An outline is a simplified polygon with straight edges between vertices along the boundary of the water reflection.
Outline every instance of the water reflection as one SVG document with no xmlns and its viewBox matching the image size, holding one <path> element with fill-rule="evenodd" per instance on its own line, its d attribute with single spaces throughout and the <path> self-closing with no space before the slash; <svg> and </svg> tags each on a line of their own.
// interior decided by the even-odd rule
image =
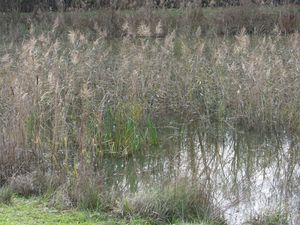
<svg viewBox="0 0 300 225">
<path fill-rule="evenodd" d="M 191 182 L 199 182 L 211 192 L 215 204 L 219 206 L 229 224 L 236 225 L 243 224 L 246 220 L 263 212 L 281 210 L 287 213 L 289 218 L 289 225 L 300 225 L 300 176 L 299 153 L 300 144 L 299 137 L 273 133 L 266 135 L 255 133 L 238 131 L 234 129 L 197 129 L 186 126 L 167 132 L 159 148 L 150 150 L 138 156 L 126 159 L 104 158 L 101 164 L 106 178 L 106 183 L 109 187 L 119 190 L 129 190 L 133 192 L 151 185 L 164 185 L 167 181 L 188 177 Z"/>
</svg>

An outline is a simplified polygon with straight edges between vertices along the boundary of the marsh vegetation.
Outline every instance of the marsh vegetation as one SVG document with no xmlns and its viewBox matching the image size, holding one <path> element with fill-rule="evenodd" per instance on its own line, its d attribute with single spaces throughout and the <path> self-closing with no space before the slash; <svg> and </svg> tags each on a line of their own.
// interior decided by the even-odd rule
<svg viewBox="0 0 300 225">
<path fill-rule="evenodd" d="M 213 224 L 274 224 L 278 223 L 296 225 L 299 218 L 299 189 L 300 75 L 299 71 L 300 39 L 298 32 L 298 16 L 296 8 L 254 8 L 241 6 L 221 9 L 140 9 L 132 12 L 107 10 L 90 12 L 46 13 L 35 19 L 26 14 L 13 15 L 3 14 L 0 27 L 3 32 L 0 44 L 0 184 L 5 185 L 0 191 L 0 203 L 10 203 L 14 196 L 46 196 L 48 207 L 63 210 L 74 208 L 85 210 L 95 210 L 111 217 L 128 221 L 143 219 L 141 223 L 160 224 L 182 222 L 189 222 Z M 270 210 L 264 217 L 265 208 Z"/>
</svg>

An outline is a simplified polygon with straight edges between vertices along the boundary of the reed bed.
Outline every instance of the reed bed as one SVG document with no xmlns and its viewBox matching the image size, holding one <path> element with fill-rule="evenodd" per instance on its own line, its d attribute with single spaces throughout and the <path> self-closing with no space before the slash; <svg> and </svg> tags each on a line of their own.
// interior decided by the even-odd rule
<svg viewBox="0 0 300 225">
<path fill-rule="evenodd" d="M 211 39 L 202 34 L 202 27 L 194 27 L 186 35 L 176 30 L 165 30 L 163 22 L 159 21 L 153 26 L 143 21 L 138 25 L 125 20 L 121 26 L 122 34 L 119 38 L 112 38 L 108 32 L 96 27 L 93 35 L 75 27 L 69 29 L 67 33 L 62 31 L 63 23 L 58 17 L 49 31 L 38 30 L 32 25 L 26 38 L 21 41 L 8 43 L 5 38 L 5 45 L 0 46 L 0 184 L 6 183 L 16 194 L 27 195 L 46 193 L 50 189 L 55 193 L 52 202 L 63 208 L 75 205 L 84 208 L 99 208 L 111 212 L 116 203 L 107 197 L 103 188 L 103 177 L 97 173 L 97 165 L 105 154 L 114 157 L 130 157 L 135 154 L 150 151 L 162 142 L 159 126 L 175 118 L 185 121 L 202 121 L 209 125 L 226 123 L 231 126 L 241 126 L 246 130 L 267 131 L 278 129 L 297 133 L 300 129 L 300 77 L 299 73 L 300 39 L 298 33 L 284 34 L 278 25 L 267 35 L 249 35 L 246 28 L 242 28 L 236 36 L 217 36 Z M 136 215 L 156 220 L 170 221 L 180 218 L 177 197 L 190 202 L 194 195 L 173 196 L 174 188 L 165 189 L 165 193 L 154 192 L 142 194 L 149 202 L 139 209 L 140 202 L 133 198 L 119 209 L 128 216 L 132 213 Z M 174 209 L 165 208 L 165 213 L 155 218 L 150 214 L 167 204 L 170 199 L 174 204 Z M 189 208 L 186 204 L 187 217 L 202 213 Z M 2 189 L 4 202 L 9 202 L 9 195 Z M 207 199 L 202 195 L 201 201 Z"/>
<path fill-rule="evenodd" d="M 298 59 L 300 55 L 299 34 L 295 33 L 289 36 L 282 36 L 275 28 L 273 36 L 256 37 L 247 35 L 244 28 L 233 38 L 224 38 L 206 39 L 196 34 L 193 39 L 177 35 L 175 30 L 163 38 L 155 38 L 147 25 L 143 24 L 138 28 L 139 39 L 128 36 L 112 41 L 106 40 L 105 33 L 99 32 L 97 38 L 92 40 L 87 38 L 84 33 L 78 30 L 70 30 L 66 38 L 56 36 L 57 23 L 50 32 L 39 34 L 31 27 L 31 36 L 20 44 L 12 43 L 1 50 L 0 84 L 1 142 L 1 151 L 9 151 L 6 155 L 1 154 L 1 159 L 5 161 L 9 154 L 21 153 L 11 157 L 10 161 L 18 161 L 17 157 L 35 161 L 37 165 L 46 160 L 52 168 L 58 169 L 77 160 L 84 159 L 94 160 L 106 153 L 126 156 L 159 143 L 155 121 L 173 116 L 205 120 L 209 122 L 225 122 L 234 125 L 239 124 L 248 129 L 287 129 L 297 131 L 300 125 L 299 83 L 299 64 Z M 162 28 L 158 22 L 155 32 L 160 33 Z M 124 29 L 128 29 L 128 24 L 124 23 Z"/>
</svg>

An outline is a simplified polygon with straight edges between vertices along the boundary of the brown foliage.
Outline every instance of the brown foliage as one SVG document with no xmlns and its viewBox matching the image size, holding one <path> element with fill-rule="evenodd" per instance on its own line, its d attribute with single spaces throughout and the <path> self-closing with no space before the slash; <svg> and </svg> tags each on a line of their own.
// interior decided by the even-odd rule
<svg viewBox="0 0 300 225">
<path fill-rule="evenodd" d="M 290 33 L 294 32 L 298 30 L 300 21 L 300 17 L 298 14 L 294 13 L 283 13 L 285 14 L 281 14 L 278 19 L 278 23 L 280 31 L 284 33 Z"/>
<path fill-rule="evenodd" d="M 231 7 L 223 10 L 223 14 L 216 20 L 217 24 L 217 29 L 218 33 L 223 34 L 235 35 L 243 28 L 245 28 L 247 33 L 267 34 L 271 32 L 274 28 L 277 22 L 276 18 L 277 18 L 275 14 L 263 12 L 257 6 L 251 5 L 245 5 L 241 6 Z"/>
</svg>

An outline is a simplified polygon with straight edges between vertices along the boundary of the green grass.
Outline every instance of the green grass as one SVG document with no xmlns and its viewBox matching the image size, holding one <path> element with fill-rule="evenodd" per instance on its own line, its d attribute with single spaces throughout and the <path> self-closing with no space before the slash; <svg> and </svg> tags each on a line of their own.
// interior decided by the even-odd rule
<svg viewBox="0 0 300 225">
<path fill-rule="evenodd" d="M 86 225 L 95 224 L 129 224 L 125 221 L 117 221 L 113 219 L 107 218 L 107 216 L 98 214 L 99 213 L 86 212 L 75 210 L 71 210 L 59 211 L 55 209 L 47 207 L 46 201 L 42 198 L 18 198 L 14 197 L 12 205 L 0 205 L 0 225 L 16 225 L 20 224 L 24 225 L 31 224 L 29 225 L 38 224 L 58 224 L 63 225 L 72 224 L 82 224 Z M 129 223 L 130 224 L 147 224 L 147 221 L 136 220 Z"/>
<path fill-rule="evenodd" d="M 288 225 L 288 223 L 287 216 L 283 213 L 279 211 L 274 211 L 276 212 L 266 212 L 252 219 L 245 224 L 247 225 Z"/>
<path fill-rule="evenodd" d="M 11 205 L 0 205 L 0 225 L 29 225 L 39 224 L 72 225 L 76 224 L 89 225 L 93 224 L 102 225 L 112 225 L 114 224 L 123 225 L 127 224 L 132 225 L 148 225 L 153 224 L 144 220 L 138 219 L 134 219 L 129 221 L 122 219 L 118 219 L 110 217 L 108 215 L 97 212 L 80 211 L 75 209 L 71 210 L 62 210 L 60 211 L 52 208 L 48 208 L 47 205 L 46 199 L 39 197 L 26 198 L 14 197 Z M 174 224 L 194 224 L 192 223 L 182 223 L 179 221 Z M 210 225 L 212 224 L 204 222 L 199 225 Z"/>
</svg>

